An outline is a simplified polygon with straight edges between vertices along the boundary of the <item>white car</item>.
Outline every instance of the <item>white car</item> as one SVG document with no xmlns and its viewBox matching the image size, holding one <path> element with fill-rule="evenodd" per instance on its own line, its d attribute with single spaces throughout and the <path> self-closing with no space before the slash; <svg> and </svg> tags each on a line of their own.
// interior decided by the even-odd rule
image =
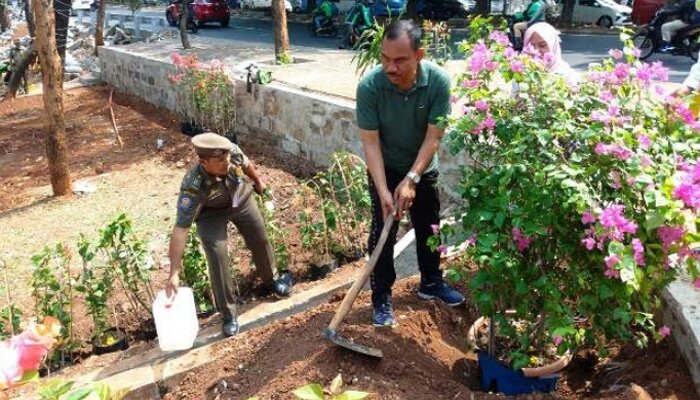
<svg viewBox="0 0 700 400">
<path fill-rule="evenodd" d="M 630 15 L 632 11 L 630 7 L 618 4 L 612 0 L 576 0 L 573 15 L 573 23 L 595 24 L 604 27 L 610 27 L 614 25 L 623 25 L 631 23 Z"/>
<path fill-rule="evenodd" d="M 272 0 L 242 0 L 240 4 L 242 10 L 260 9 L 271 8 L 272 4 Z M 287 12 L 292 12 L 292 6 L 289 0 L 285 0 L 285 8 Z"/>
<path fill-rule="evenodd" d="M 92 2 L 92 0 L 73 0 L 71 4 L 72 9 L 75 10 L 89 10 Z"/>
</svg>

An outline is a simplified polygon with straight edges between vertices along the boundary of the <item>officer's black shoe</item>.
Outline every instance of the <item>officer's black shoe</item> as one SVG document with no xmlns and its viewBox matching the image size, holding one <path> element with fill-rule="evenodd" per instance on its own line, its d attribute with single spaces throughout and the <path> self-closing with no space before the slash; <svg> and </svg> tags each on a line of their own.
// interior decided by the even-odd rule
<svg viewBox="0 0 700 400">
<path fill-rule="evenodd" d="M 293 278 L 291 272 L 287 271 L 281 274 L 276 280 L 274 280 L 272 289 L 275 295 L 279 297 L 287 297 L 291 295 L 292 291 L 293 282 Z"/>
<path fill-rule="evenodd" d="M 222 331 L 223 333 L 226 337 L 230 337 L 236 335 L 239 331 L 240 327 L 235 316 L 233 317 L 224 319 L 222 327 Z"/>
</svg>

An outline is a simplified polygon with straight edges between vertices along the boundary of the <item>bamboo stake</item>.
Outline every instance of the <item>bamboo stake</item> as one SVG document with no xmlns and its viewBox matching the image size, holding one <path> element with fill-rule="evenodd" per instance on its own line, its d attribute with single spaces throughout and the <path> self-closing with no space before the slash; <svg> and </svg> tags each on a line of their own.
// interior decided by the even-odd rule
<svg viewBox="0 0 700 400">
<path fill-rule="evenodd" d="M 12 336 L 16 335 L 15 334 L 13 322 L 13 306 L 11 300 L 10 290 L 9 285 L 7 274 L 7 265 L 4 261 L 0 259 L 0 264 L 2 264 L 3 272 L 3 276 L 5 288 L 8 307 L 8 311 L 10 331 Z"/>
<path fill-rule="evenodd" d="M 111 118 L 112 125 L 114 130 L 117 141 L 119 144 L 122 149 L 124 145 L 124 144 L 117 127 L 115 116 L 113 108 L 113 95 L 114 89 L 111 89 L 109 99 L 109 107 Z"/>
</svg>

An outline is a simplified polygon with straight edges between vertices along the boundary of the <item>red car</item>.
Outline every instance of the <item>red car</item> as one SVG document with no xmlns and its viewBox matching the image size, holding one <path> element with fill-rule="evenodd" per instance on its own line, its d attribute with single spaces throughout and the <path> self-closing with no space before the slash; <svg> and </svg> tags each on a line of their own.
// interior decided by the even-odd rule
<svg viewBox="0 0 700 400">
<path fill-rule="evenodd" d="M 200 27 L 204 24 L 210 22 L 219 22 L 223 28 L 229 26 L 230 14 L 227 2 L 224 0 L 189 0 L 191 13 L 193 10 L 193 21 L 196 26 Z M 180 18 L 180 10 L 181 0 L 177 0 L 172 2 L 166 9 L 166 19 L 171 26 L 178 26 Z"/>
</svg>

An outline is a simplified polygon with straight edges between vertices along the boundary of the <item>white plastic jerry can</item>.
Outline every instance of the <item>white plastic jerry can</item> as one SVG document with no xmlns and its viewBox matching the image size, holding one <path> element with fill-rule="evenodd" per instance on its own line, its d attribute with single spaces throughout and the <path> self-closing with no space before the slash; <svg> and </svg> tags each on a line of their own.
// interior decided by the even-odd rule
<svg viewBox="0 0 700 400">
<path fill-rule="evenodd" d="M 169 351 L 186 350 L 191 348 L 197 335 L 199 329 L 193 293 L 191 288 L 187 287 L 179 287 L 174 297 L 169 299 L 164 290 L 159 291 L 153 303 L 153 312 L 159 345 L 162 351 Z"/>
</svg>

